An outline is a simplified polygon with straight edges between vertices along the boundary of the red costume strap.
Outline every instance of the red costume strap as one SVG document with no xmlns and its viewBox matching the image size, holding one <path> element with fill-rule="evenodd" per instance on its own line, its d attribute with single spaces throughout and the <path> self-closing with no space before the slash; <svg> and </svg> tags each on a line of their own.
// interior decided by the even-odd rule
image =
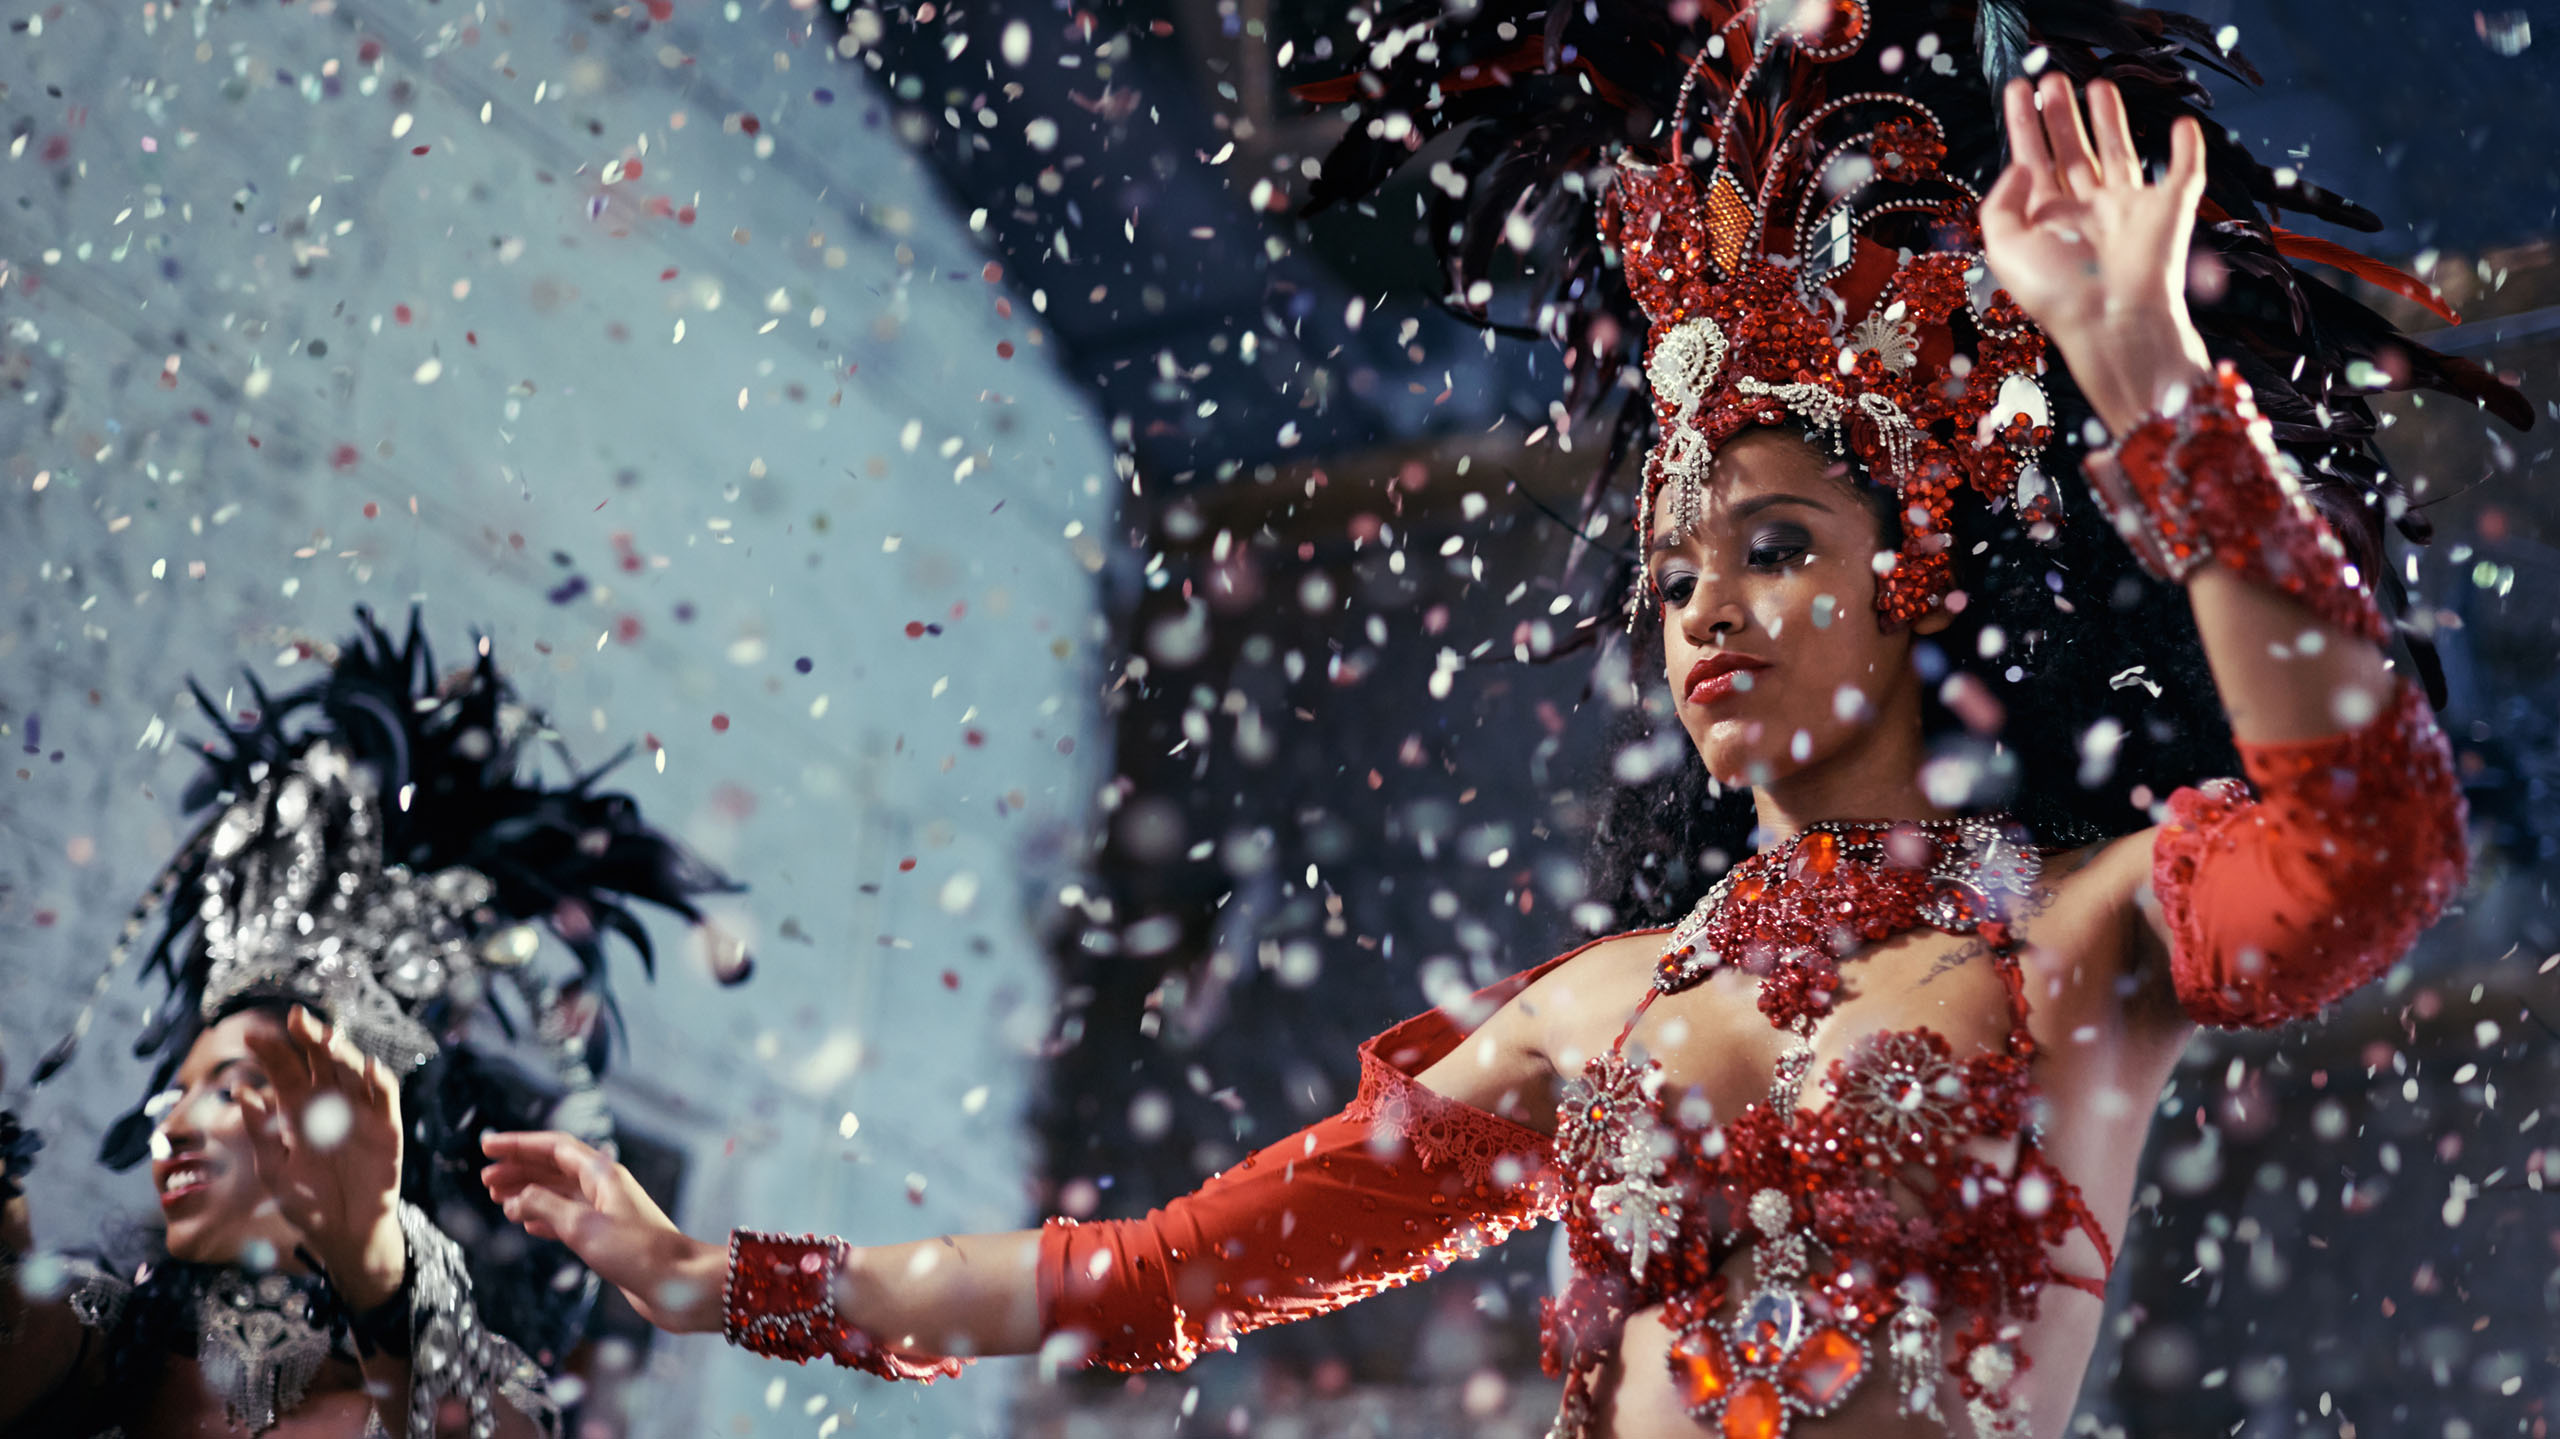
<svg viewBox="0 0 2560 1439">
<path fill-rule="evenodd" d="M 2383 713 L 2355 731 L 2310 741 L 2237 746 L 2256 798 L 2228 778 L 2177 791 L 2170 799 L 2171 818 L 2154 839 L 2154 889 L 2172 937 L 2171 969 L 2182 1006 L 2200 1023 L 2224 1027 L 2270 1027 L 2310 1015 L 2394 963 L 2459 890 L 2467 873 L 2464 805 L 2447 744 L 2418 688 L 2403 680 Z"/>
<path fill-rule="evenodd" d="M 1206 1350 L 1227 1349 L 1251 1330 L 1318 1315 L 1423 1277 L 1552 1214 L 1556 1197 L 1546 1182 L 1550 1137 L 1423 1087 L 1414 1077 L 1456 1048 L 1472 1029 L 1521 989 L 1591 946 L 1587 945 L 1478 993 L 1459 1017 L 1440 1009 L 1409 1019 L 1362 1045 L 1360 1091 L 1346 1110 L 1255 1153 L 1187 1195 L 1138 1220 L 1052 1221 L 1043 1229 L 1038 1278 L 1044 1333 L 1079 1333 L 1090 1343 L 1090 1362 L 1121 1371 L 1184 1367 Z"/>
<path fill-rule="evenodd" d="M 888 1379 L 931 1379 L 958 1375 L 968 1361 L 957 1357 L 913 1358 L 894 1353 L 838 1313 L 836 1297 L 851 1247 L 841 1238 L 813 1235 L 792 1236 L 737 1229 L 732 1235 L 730 1262 L 723 1294 L 724 1336 L 730 1344 L 759 1354 L 803 1363 L 820 1357 Z"/>
<path fill-rule="evenodd" d="M 2091 453 L 2085 467 L 2095 495 L 2146 570 L 2158 578 L 2178 583 L 2212 560 L 2300 601 L 2331 627 L 2380 644 L 2387 633 L 2378 609 L 2338 538 L 2313 508 L 2292 462 L 2274 448 L 2269 425 L 2250 399 L 2250 390 L 2226 360 L 2210 382 L 2173 409 L 2134 428 L 2115 448 Z"/>
</svg>

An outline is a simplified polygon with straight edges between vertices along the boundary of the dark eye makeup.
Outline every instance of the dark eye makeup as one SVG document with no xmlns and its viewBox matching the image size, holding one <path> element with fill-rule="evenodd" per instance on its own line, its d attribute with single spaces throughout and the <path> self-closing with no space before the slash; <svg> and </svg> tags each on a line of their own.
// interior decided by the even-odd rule
<svg viewBox="0 0 2560 1439">
<path fill-rule="evenodd" d="M 1805 527 L 1787 522 L 1761 526 L 1751 534 L 1744 557 L 1747 567 L 1760 572 L 1778 571 L 1803 559 L 1811 551 L 1813 536 Z M 1653 583 L 1664 604 L 1675 608 L 1685 605 L 1694 593 L 1698 576 L 1684 565 L 1667 562 L 1656 569 Z"/>
</svg>

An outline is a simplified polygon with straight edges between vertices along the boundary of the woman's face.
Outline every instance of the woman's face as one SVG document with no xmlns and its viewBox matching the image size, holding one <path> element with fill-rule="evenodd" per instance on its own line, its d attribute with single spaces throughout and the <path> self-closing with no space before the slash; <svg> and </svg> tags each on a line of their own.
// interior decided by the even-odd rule
<svg viewBox="0 0 2560 1439">
<path fill-rule="evenodd" d="M 1646 560 L 1662 607 L 1666 672 L 1681 721 L 1713 778 L 1730 787 L 1765 786 L 1833 756 L 1882 716 L 1908 715 L 1918 725 L 1918 682 L 1909 660 L 1913 633 L 1943 630 L 1951 617 L 1938 611 L 1911 627 L 1881 629 L 1875 609 L 1876 557 L 1891 544 L 1880 537 L 1880 516 L 1847 473 L 1790 431 L 1746 430 L 1722 447 L 1711 469 L 1702 524 L 1684 536 L 1671 527 L 1669 489 L 1657 504 Z"/>
<path fill-rule="evenodd" d="M 153 1102 L 159 1111 L 151 1145 L 152 1174 L 166 1221 L 168 1248 L 175 1258 L 200 1263 L 235 1263 L 247 1256 L 270 1264 L 288 1259 L 302 1240 L 297 1230 L 284 1219 L 257 1177 L 237 1095 L 245 1088 L 269 1089 L 268 1076 L 246 1045 L 249 1035 L 263 1031 L 283 1040 L 286 1031 L 276 1014 L 263 1009 L 231 1014 L 199 1034 L 174 1077 L 174 1087 Z M 250 1255 L 253 1246 L 266 1245 L 264 1255 Z"/>
</svg>

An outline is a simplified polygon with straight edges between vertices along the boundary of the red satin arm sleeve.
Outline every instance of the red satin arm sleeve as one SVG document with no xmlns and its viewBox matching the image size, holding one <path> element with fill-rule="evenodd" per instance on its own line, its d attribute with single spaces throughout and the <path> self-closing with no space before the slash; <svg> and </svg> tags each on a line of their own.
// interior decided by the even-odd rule
<svg viewBox="0 0 2560 1439">
<path fill-rule="evenodd" d="M 1255 1329 L 1322 1314 L 1434 1272 L 1552 1214 L 1547 1136 L 1425 1088 L 1413 1078 L 1456 1047 L 1468 1031 L 1446 1011 L 1435 1010 L 1398 1025 L 1362 1045 L 1358 1095 L 1342 1112 L 1259 1151 L 1187 1195 L 1138 1220 L 1050 1221 L 1043 1233 L 1037 1274 L 1044 1333 L 1077 1333 L 1089 1344 L 1089 1362 L 1122 1371 L 1181 1367 Z M 1567 954 L 1482 992 L 1471 1007 L 1479 1018 L 1572 955 Z"/>
<path fill-rule="evenodd" d="M 2154 842 L 2154 889 L 2171 937 L 2171 969 L 2181 1006 L 2199 1023 L 2221 1027 L 2271 1027 L 2311 1015 L 2395 963 L 2459 890 L 2467 873 L 2466 811 L 2447 744 L 2418 688 L 2403 679 L 2385 710 L 2361 729 L 2312 741 L 2238 746 L 2254 799 L 2239 782 L 2225 779 L 2175 791 Z"/>
</svg>

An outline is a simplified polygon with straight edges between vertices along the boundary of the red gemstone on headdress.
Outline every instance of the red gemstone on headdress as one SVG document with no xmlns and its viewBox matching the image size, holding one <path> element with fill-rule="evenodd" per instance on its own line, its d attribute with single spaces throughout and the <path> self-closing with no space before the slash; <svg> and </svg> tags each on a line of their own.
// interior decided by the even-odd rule
<svg viewBox="0 0 2560 1439">
<path fill-rule="evenodd" d="M 1683 1403 L 1693 1411 L 1724 1400 L 1732 1389 L 1735 1376 L 1733 1363 L 1720 1330 L 1703 1326 L 1675 1340 L 1669 1358 Z"/>
<path fill-rule="evenodd" d="M 1708 231 L 1713 257 L 1719 269 L 1730 276 L 1738 268 L 1753 219 L 1749 202 L 1730 173 L 1720 171 L 1716 176 L 1705 202 Z"/>
<path fill-rule="evenodd" d="M 1721 1428 L 1724 1439 L 1777 1439 L 1785 1433 L 1786 1419 L 1783 1401 L 1775 1386 L 1765 1379 L 1754 1377 L 1746 1380 L 1735 1389 L 1725 1408 Z"/>
<path fill-rule="evenodd" d="M 1827 1406 L 1842 1398 L 1857 1384 L 1863 1372 L 1864 1355 L 1854 1340 L 1837 1328 L 1827 1326 L 1814 1332 L 1785 1364 L 1781 1378 L 1790 1392 L 1807 1405 L 1818 1408 Z"/>
</svg>

